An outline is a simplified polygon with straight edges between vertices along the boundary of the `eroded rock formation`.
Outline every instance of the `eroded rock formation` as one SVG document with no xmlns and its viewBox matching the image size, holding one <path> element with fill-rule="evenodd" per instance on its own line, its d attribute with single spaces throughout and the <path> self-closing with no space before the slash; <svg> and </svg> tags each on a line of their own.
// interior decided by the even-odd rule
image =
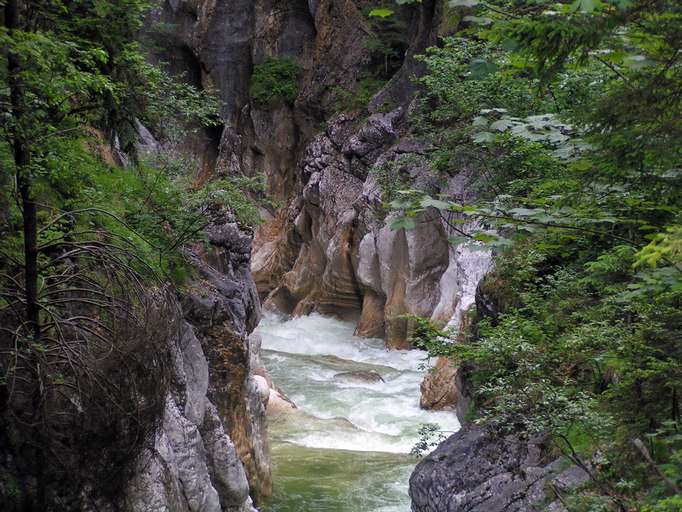
<svg viewBox="0 0 682 512">
<path fill-rule="evenodd" d="M 372 72 L 372 42 L 382 35 L 366 14 L 374 4 L 367 0 L 334 0 L 273 2 L 268 0 L 223 2 L 174 0 L 156 13 L 156 20 L 173 26 L 173 37 L 165 41 L 166 52 L 172 55 L 177 69 L 193 70 L 196 81 L 205 88 L 215 87 L 223 103 L 221 133 L 213 138 L 213 150 L 201 153 L 203 161 L 212 160 L 218 174 L 265 175 L 268 192 L 284 204 L 257 233 L 252 266 L 258 291 L 267 304 L 289 313 L 304 314 L 314 311 L 358 319 L 358 335 L 383 336 L 391 347 L 407 347 L 409 326 L 404 314 L 421 315 L 448 322 L 455 316 L 460 293 L 452 266 L 457 257 L 447 242 L 448 230 L 433 211 L 424 215 L 417 229 L 406 233 L 389 229 L 383 204 L 386 179 L 419 185 L 438 193 L 466 194 L 466 178 L 436 176 L 426 165 L 425 156 L 432 148 L 410 137 L 406 119 L 416 89 L 411 77 L 423 66 L 413 57 L 437 42 L 444 3 L 432 0 L 400 10 L 402 62 L 384 88 L 368 103 L 369 118 L 354 110 L 334 116 L 343 94 L 355 94 L 362 79 Z M 249 100 L 249 78 L 253 67 L 269 56 L 294 58 L 303 71 L 295 103 L 259 106 Z M 388 167 L 398 167 L 403 179 L 387 176 Z M 201 144 L 187 143 L 195 150 Z"/>
<path fill-rule="evenodd" d="M 182 310 L 186 319 L 173 349 L 175 359 L 172 392 L 167 396 L 163 420 L 153 449 L 144 454 L 140 463 L 140 470 L 124 500 L 129 511 L 217 512 L 250 512 L 254 510 L 252 498 L 260 499 L 269 494 L 271 488 L 269 458 L 265 428 L 265 411 L 256 376 L 251 370 L 250 361 L 259 356 L 250 353 L 248 336 L 260 319 L 260 303 L 249 270 L 251 235 L 241 230 L 228 214 L 220 214 L 206 229 L 209 241 L 208 249 L 198 245 L 186 251 L 201 276 L 181 295 Z"/>
</svg>

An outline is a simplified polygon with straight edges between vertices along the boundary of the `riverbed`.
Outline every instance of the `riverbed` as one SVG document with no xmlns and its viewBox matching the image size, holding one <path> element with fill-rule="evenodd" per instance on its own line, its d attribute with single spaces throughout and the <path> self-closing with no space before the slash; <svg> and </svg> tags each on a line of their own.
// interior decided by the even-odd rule
<svg viewBox="0 0 682 512">
<path fill-rule="evenodd" d="M 419 439 L 418 430 L 424 423 L 438 424 L 442 431 L 450 433 L 460 429 L 456 416 L 453 412 L 429 412 L 419 408 L 420 386 L 425 371 L 426 355 L 423 351 L 386 350 L 382 340 L 353 337 L 354 324 L 316 314 L 287 320 L 268 313 L 256 331 L 263 337 L 262 358 L 274 382 L 299 408 L 292 411 L 269 416 L 269 434 L 273 460 L 274 494 L 265 511 L 270 512 L 409 512 L 410 504 L 407 492 L 409 476 L 418 460 L 410 452 Z"/>
</svg>

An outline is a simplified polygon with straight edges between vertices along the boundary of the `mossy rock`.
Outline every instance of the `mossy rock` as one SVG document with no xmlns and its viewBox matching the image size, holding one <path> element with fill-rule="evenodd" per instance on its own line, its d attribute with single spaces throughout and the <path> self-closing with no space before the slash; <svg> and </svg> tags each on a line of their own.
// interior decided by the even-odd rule
<svg viewBox="0 0 682 512">
<path fill-rule="evenodd" d="M 269 109 L 283 105 L 292 105 L 299 93 L 299 82 L 302 72 L 300 67 L 292 57 L 267 57 L 264 61 L 256 65 L 252 74 L 250 92 L 253 102 L 258 108 Z"/>
</svg>

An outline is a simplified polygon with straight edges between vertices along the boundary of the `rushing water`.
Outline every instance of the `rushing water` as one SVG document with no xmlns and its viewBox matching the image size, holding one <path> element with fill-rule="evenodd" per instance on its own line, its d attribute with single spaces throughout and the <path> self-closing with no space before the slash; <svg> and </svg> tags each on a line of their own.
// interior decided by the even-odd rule
<svg viewBox="0 0 682 512">
<path fill-rule="evenodd" d="M 407 492 L 408 478 L 417 460 L 409 453 L 418 439 L 418 428 L 425 423 L 438 423 L 444 431 L 456 431 L 460 426 L 453 412 L 426 412 L 419 408 L 420 385 L 423 375 L 424 352 L 386 350 L 381 340 L 354 337 L 352 324 L 314 314 L 286 321 L 267 315 L 257 330 L 263 338 L 263 360 L 274 382 L 299 408 L 270 418 L 269 432 L 273 458 L 274 495 L 266 511 L 271 512 L 408 512 L 410 508 Z M 353 376 L 338 376 L 345 372 L 377 372 L 384 380 L 372 382 Z"/>
</svg>

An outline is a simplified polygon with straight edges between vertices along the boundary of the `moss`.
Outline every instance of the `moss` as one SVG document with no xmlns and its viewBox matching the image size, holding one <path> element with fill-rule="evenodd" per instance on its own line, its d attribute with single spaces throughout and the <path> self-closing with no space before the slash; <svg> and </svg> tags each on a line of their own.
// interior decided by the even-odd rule
<svg viewBox="0 0 682 512">
<path fill-rule="evenodd" d="M 443 37 L 450 36 L 456 33 L 459 28 L 462 17 L 462 13 L 461 8 L 451 7 L 449 1 L 445 0 L 442 3 L 443 15 L 442 13 L 440 24 L 438 28 L 438 33 L 439 37 Z"/>
<path fill-rule="evenodd" d="M 283 104 L 292 105 L 299 93 L 299 80 L 301 76 L 301 70 L 295 60 L 289 57 L 267 57 L 263 62 L 255 66 L 251 81 L 250 93 L 254 104 L 260 108 L 269 109 Z"/>
<path fill-rule="evenodd" d="M 339 112 L 346 112 L 364 110 L 370 101 L 385 85 L 387 81 L 373 77 L 366 77 L 359 80 L 356 84 L 353 90 L 346 89 L 339 87 L 335 88 L 333 92 L 336 98 L 335 109 Z"/>
</svg>

